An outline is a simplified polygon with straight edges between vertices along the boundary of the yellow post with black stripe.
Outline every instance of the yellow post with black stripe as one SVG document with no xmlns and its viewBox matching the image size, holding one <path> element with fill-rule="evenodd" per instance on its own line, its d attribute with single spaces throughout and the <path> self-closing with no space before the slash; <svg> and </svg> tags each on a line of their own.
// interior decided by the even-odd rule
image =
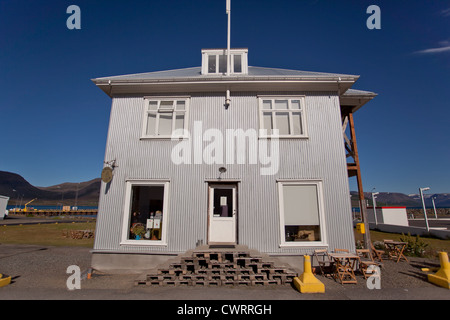
<svg viewBox="0 0 450 320">
<path fill-rule="evenodd" d="M 306 255 L 304 257 L 304 270 L 303 274 L 298 277 L 294 277 L 294 284 L 297 289 L 302 293 L 325 293 L 325 285 L 315 277 L 313 273 L 312 274 L 311 260 L 310 256 Z"/>
</svg>

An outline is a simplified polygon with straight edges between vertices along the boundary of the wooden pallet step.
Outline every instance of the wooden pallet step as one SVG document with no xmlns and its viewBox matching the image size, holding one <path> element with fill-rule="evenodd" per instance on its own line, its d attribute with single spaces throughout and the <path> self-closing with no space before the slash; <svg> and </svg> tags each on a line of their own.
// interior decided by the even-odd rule
<svg viewBox="0 0 450 320">
<path fill-rule="evenodd" d="M 282 284 L 287 284 L 292 282 L 297 273 L 288 266 L 277 261 L 270 261 L 269 257 L 254 250 L 245 249 L 241 250 L 225 249 L 221 248 L 212 250 L 207 246 L 203 246 L 204 250 L 190 250 L 170 260 L 166 264 L 148 272 L 145 276 L 135 280 L 135 285 L 164 286 L 242 286 Z"/>
</svg>

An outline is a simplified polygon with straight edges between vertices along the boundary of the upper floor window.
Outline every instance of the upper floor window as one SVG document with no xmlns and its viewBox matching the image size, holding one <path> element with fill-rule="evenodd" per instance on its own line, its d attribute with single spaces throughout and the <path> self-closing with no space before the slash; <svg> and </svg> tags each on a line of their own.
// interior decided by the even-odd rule
<svg viewBox="0 0 450 320">
<path fill-rule="evenodd" d="M 266 129 L 266 134 L 261 137 L 270 137 L 274 135 L 274 130 L 278 130 L 278 134 L 280 138 L 296 137 L 301 138 L 307 137 L 305 114 L 305 96 L 293 97 L 265 97 L 259 96 L 260 129 Z"/>
<path fill-rule="evenodd" d="M 187 129 L 187 117 L 189 100 L 187 97 L 167 98 L 155 98 L 151 97 L 145 99 L 145 109 L 143 130 L 142 137 L 145 138 L 171 138 L 174 131 L 178 129 Z"/>
<path fill-rule="evenodd" d="M 209 74 L 227 74 L 227 49 L 203 49 L 202 52 L 202 74 L 206 75 Z M 248 74 L 248 64 L 247 59 L 248 49 L 230 49 L 230 74 Z"/>
</svg>

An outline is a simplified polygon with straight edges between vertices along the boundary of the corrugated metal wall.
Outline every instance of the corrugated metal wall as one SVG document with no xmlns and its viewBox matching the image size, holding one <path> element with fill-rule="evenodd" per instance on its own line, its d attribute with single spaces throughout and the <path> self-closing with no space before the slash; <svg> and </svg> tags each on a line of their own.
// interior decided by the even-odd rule
<svg viewBox="0 0 450 320">
<path fill-rule="evenodd" d="M 343 143 L 338 95 L 331 92 L 299 92 L 290 94 L 306 95 L 306 114 L 309 139 L 284 139 L 279 141 L 280 161 L 278 174 L 271 176 L 262 176 L 259 169 L 266 165 L 208 164 L 174 165 L 171 160 L 172 149 L 178 142 L 167 140 L 140 140 L 144 110 L 144 101 L 142 97 L 117 97 L 113 99 L 105 159 L 109 161 L 115 159 L 118 166 L 114 172 L 114 177 L 109 187 L 102 183 L 94 251 L 166 253 L 182 252 L 195 247 L 198 239 L 207 244 L 207 226 L 208 184 L 205 180 L 219 178 L 218 167 L 225 166 L 228 171 L 220 176 L 224 179 L 235 179 L 240 181 L 238 185 L 238 242 L 263 252 L 274 254 L 309 254 L 314 247 L 298 248 L 280 248 L 280 226 L 277 179 L 319 179 L 323 181 L 325 225 L 329 248 L 354 248 L 348 181 Z M 126 179 L 170 179 L 169 202 L 169 218 L 167 228 L 167 246 L 146 246 L 120 245 L 124 212 Z M 255 94 L 232 94 L 231 106 L 226 110 L 224 106 L 224 94 L 191 95 L 189 117 L 189 130 L 192 130 L 194 121 L 202 121 L 203 131 L 212 128 L 221 130 L 225 134 L 226 129 L 238 129 L 259 128 L 258 117 L 258 102 Z M 211 142 L 203 142 L 204 147 Z M 263 94 L 278 94 L 272 92 Z"/>
</svg>

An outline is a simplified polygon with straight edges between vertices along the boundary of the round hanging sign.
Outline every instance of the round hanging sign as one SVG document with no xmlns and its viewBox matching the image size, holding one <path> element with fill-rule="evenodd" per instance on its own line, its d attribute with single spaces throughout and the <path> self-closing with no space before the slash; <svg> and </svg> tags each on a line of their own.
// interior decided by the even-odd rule
<svg viewBox="0 0 450 320">
<path fill-rule="evenodd" d="M 101 174 L 101 178 L 103 182 L 108 183 L 112 180 L 113 175 L 112 168 L 110 167 L 104 167 Z"/>
</svg>

